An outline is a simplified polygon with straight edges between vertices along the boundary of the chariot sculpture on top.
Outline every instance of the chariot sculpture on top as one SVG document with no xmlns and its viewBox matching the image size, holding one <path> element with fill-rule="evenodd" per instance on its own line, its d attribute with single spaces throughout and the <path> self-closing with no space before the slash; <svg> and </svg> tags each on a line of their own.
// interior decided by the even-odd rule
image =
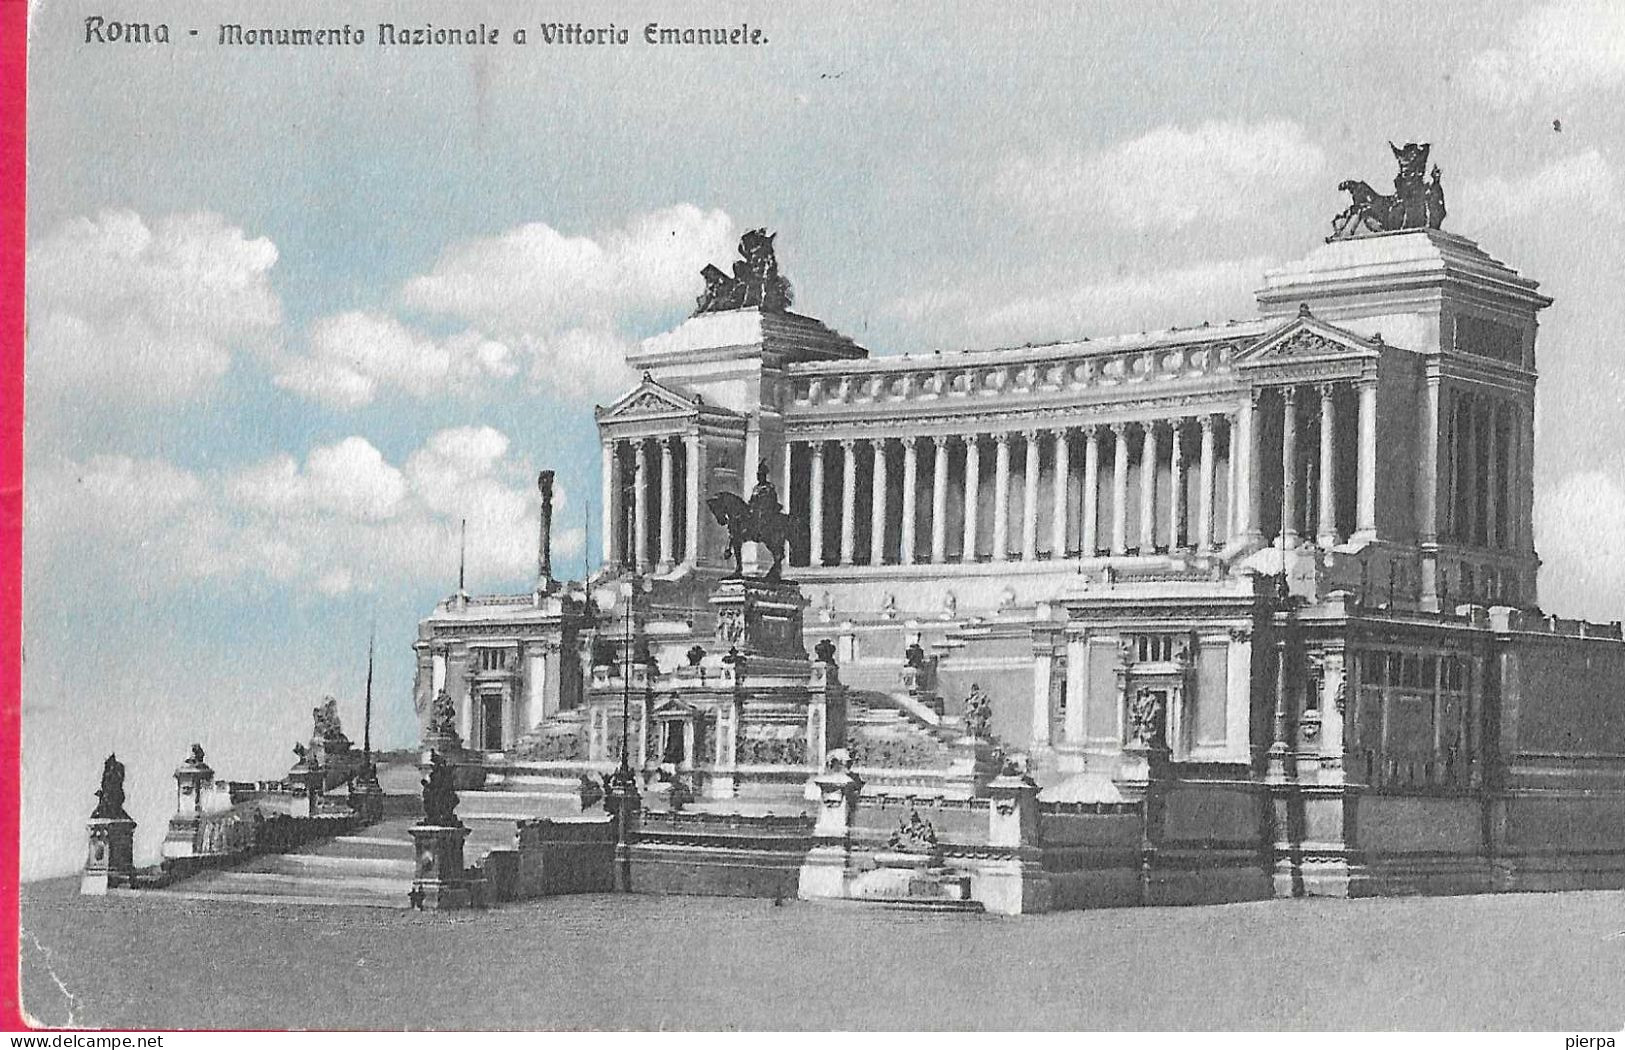
<svg viewBox="0 0 1625 1050">
<path fill-rule="evenodd" d="M 1446 214 L 1440 169 L 1435 164 L 1429 177 L 1424 177 L 1430 150 L 1429 143 L 1408 143 L 1400 148 L 1389 142 L 1390 147 L 1399 166 L 1392 195 L 1379 194 L 1363 181 L 1345 180 L 1337 187 L 1351 195 L 1351 204 L 1332 220 L 1333 231 L 1330 240 L 1351 238 L 1366 233 L 1376 233 L 1413 229 L 1439 229 Z"/>
<path fill-rule="evenodd" d="M 732 277 L 714 265 L 708 265 L 701 271 L 706 283 L 706 289 L 698 298 L 695 314 L 755 307 L 768 311 L 781 312 L 789 308 L 793 298 L 790 282 L 780 274 L 773 245 L 776 234 L 769 234 L 764 227 L 745 232 L 739 244 L 740 259 L 734 262 Z"/>
</svg>

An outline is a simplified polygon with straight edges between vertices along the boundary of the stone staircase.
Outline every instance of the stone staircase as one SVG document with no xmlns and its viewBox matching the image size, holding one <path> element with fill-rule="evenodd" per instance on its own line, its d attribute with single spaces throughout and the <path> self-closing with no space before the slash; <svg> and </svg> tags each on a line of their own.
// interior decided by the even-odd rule
<svg viewBox="0 0 1625 1050">
<path fill-rule="evenodd" d="M 140 891 L 174 898 L 310 906 L 349 906 L 406 909 L 414 871 L 413 841 L 408 829 L 419 818 L 420 800 L 412 795 L 388 795 L 385 800 L 384 820 L 357 831 L 317 842 L 293 852 L 252 856 L 225 868 L 205 870 L 161 889 Z M 528 810 L 523 797 L 486 809 L 480 796 L 507 794 L 474 792 L 476 812 L 458 812 L 471 831 L 465 843 L 465 863 L 473 867 L 492 849 L 514 845 L 515 817 L 540 814 L 495 812 L 497 808 Z"/>
</svg>

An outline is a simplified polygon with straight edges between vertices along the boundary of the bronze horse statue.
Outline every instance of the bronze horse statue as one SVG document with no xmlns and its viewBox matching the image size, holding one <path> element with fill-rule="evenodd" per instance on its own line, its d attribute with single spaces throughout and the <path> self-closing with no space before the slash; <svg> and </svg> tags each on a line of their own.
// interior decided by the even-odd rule
<svg viewBox="0 0 1625 1050">
<path fill-rule="evenodd" d="M 733 559 L 735 575 L 743 576 L 742 548 L 745 542 L 754 541 L 764 544 L 774 556 L 765 578 L 779 580 L 791 532 L 791 517 L 776 506 L 756 506 L 735 493 L 722 492 L 708 498 L 707 504 L 715 519 L 727 532 L 727 551 Z"/>
</svg>

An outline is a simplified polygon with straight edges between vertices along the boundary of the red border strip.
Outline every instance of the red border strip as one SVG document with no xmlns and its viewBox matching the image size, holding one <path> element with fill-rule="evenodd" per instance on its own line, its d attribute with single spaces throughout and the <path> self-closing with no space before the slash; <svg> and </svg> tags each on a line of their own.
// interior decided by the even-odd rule
<svg viewBox="0 0 1625 1050">
<path fill-rule="evenodd" d="M 28 0 L 0 0 L 0 959 L 0 1029 L 27 1030 L 20 1006 L 19 935 L 20 747 L 21 718 L 20 667 L 22 504 L 26 76 Z"/>
</svg>

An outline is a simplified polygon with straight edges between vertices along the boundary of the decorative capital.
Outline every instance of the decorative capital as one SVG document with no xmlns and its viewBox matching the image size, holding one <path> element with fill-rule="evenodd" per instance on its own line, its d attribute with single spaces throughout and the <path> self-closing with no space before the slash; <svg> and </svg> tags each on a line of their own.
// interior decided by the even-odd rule
<svg viewBox="0 0 1625 1050">
<path fill-rule="evenodd" d="M 1297 394 L 1297 386 L 1289 384 L 1280 388 L 1282 399 L 1285 406 L 1290 409 L 1295 405 Z"/>
<path fill-rule="evenodd" d="M 910 434 L 901 436 L 899 440 L 902 447 L 907 451 L 913 451 L 916 447 L 919 439 L 917 435 Z"/>
<path fill-rule="evenodd" d="M 1316 385 L 1317 392 L 1323 402 L 1330 401 L 1333 397 L 1337 384 L 1332 382 L 1321 382 Z"/>
<path fill-rule="evenodd" d="M 858 439 L 849 437 L 839 439 L 839 445 L 847 454 L 851 454 L 855 449 Z"/>
<path fill-rule="evenodd" d="M 1009 446 L 1011 436 L 1011 432 L 1007 431 L 998 431 L 993 434 L 993 439 L 996 445 L 1002 448 Z"/>
<path fill-rule="evenodd" d="M 1113 434 L 1119 439 L 1123 438 L 1131 424 L 1127 421 L 1116 421 L 1109 424 L 1109 427 Z"/>
<path fill-rule="evenodd" d="M 1198 424 L 1201 432 L 1208 433 L 1214 430 L 1218 417 L 1210 413 L 1204 413 L 1198 417 Z"/>
</svg>

